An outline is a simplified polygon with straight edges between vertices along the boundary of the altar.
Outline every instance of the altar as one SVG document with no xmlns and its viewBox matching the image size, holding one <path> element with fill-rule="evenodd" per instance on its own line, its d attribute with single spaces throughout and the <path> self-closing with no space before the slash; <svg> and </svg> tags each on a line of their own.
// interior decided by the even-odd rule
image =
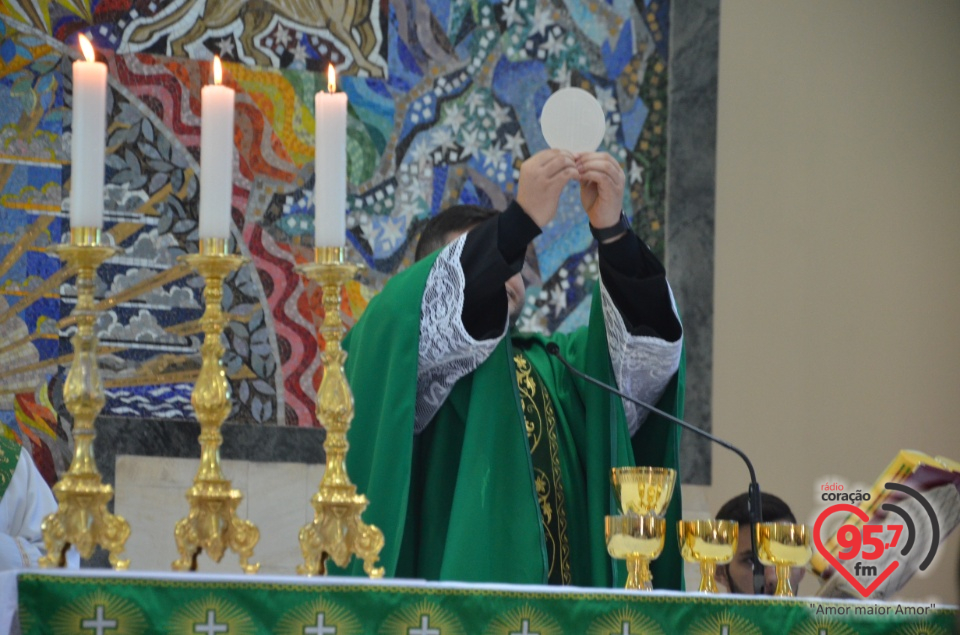
<svg viewBox="0 0 960 635">
<path fill-rule="evenodd" d="M 414 635 L 447 635 L 477 633 L 496 635 L 545 635 L 578 634 L 603 635 L 707 633 L 745 635 L 770 633 L 832 635 L 904 633 L 933 635 L 953 632 L 958 607 L 911 603 L 838 601 L 815 598 L 768 598 L 659 591 L 638 592 L 615 589 L 451 583 L 335 577 L 237 576 L 153 572 L 137 573 L 85 570 L 73 572 L 20 571 L 0 573 L 0 633 L 89 633 L 94 635 L 164 633 L 246 634 L 261 633 L 324 635 L 371 633 Z"/>
</svg>

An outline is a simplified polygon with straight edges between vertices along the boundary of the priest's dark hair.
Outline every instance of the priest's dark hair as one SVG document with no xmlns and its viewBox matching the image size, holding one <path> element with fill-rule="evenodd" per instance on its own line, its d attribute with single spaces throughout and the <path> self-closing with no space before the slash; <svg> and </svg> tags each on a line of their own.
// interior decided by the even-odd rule
<svg viewBox="0 0 960 635">
<path fill-rule="evenodd" d="M 496 210 L 474 205 L 456 205 L 442 211 L 428 221 L 424 227 L 415 250 L 415 260 L 418 261 L 450 242 L 453 236 L 467 231 L 479 224 L 498 214 Z"/>
<path fill-rule="evenodd" d="M 761 492 L 761 507 L 763 520 L 767 522 L 784 522 L 797 523 L 796 519 L 788 504 L 775 495 Z M 724 504 L 717 513 L 716 518 L 720 520 L 730 520 L 742 525 L 751 523 L 748 508 L 748 494 L 744 493 L 733 498 Z"/>
</svg>

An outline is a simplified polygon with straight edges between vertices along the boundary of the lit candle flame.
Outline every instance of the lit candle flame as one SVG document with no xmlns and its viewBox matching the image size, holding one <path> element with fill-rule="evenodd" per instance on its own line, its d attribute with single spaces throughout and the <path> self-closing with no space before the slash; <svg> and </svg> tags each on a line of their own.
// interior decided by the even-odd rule
<svg viewBox="0 0 960 635">
<path fill-rule="evenodd" d="M 213 64 L 213 74 L 214 84 L 220 85 L 222 81 L 222 67 L 221 62 L 219 56 L 215 56 Z"/>
<path fill-rule="evenodd" d="M 332 63 L 328 65 L 328 92 L 332 93 L 336 92 L 336 72 L 334 67 Z"/>
<path fill-rule="evenodd" d="M 90 40 L 82 34 L 78 34 L 78 40 L 82 52 L 87 62 L 95 62 L 95 52 Z"/>
</svg>

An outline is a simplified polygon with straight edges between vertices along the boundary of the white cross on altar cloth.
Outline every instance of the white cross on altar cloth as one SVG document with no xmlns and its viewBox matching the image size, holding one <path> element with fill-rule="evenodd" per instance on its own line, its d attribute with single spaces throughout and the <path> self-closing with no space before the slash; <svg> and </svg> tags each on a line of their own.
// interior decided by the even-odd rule
<svg viewBox="0 0 960 635">
<path fill-rule="evenodd" d="M 220 624 L 216 622 L 215 614 L 215 610 L 209 609 L 207 612 L 207 620 L 206 624 L 195 623 L 194 628 L 194 633 L 202 633 L 206 635 L 214 635 L 217 633 L 225 633 L 229 630 L 227 624 Z"/>
<path fill-rule="evenodd" d="M 631 635 L 630 627 L 630 623 L 625 621 L 623 622 L 622 623 L 622 629 L 619 635 Z"/>
<path fill-rule="evenodd" d="M 325 619 L 323 611 L 316 614 L 316 626 L 312 627 L 304 627 L 304 635 L 335 635 L 337 631 L 335 627 L 325 625 Z"/>
<path fill-rule="evenodd" d="M 434 628 L 429 628 L 429 616 L 421 615 L 420 629 L 415 629 L 412 627 L 408 629 L 408 635 L 441 635 L 440 629 Z"/>
<path fill-rule="evenodd" d="M 104 605 L 96 605 L 95 619 L 86 619 L 81 621 L 81 629 L 90 629 L 95 630 L 96 635 L 103 635 L 106 629 L 116 630 L 118 626 L 117 620 L 109 620 L 105 619 L 104 609 Z"/>
<path fill-rule="evenodd" d="M 538 632 L 529 631 L 529 619 L 522 619 L 521 626 L 522 630 L 518 632 L 514 632 L 509 635 L 540 635 Z"/>
</svg>

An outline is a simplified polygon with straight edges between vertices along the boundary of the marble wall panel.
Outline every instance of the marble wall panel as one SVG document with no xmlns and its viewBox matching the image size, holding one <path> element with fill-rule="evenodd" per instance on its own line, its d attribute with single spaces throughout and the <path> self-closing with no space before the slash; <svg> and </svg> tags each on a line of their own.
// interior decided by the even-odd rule
<svg viewBox="0 0 960 635">
<path fill-rule="evenodd" d="M 175 524 L 189 513 L 185 492 L 191 485 L 199 463 L 198 459 L 121 455 L 116 458 L 116 485 L 114 511 L 130 523 L 131 535 L 127 543 L 126 555 L 131 561 L 131 570 L 171 571 L 171 564 L 178 556 L 174 532 Z M 299 529 L 313 520 L 313 511 L 308 502 L 320 483 L 317 470 L 304 463 L 280 462 L 262 463 L 240 460 L 224 460 L 223 465 L 224 474 L 244 497 L 237 511 L 237 518 L 253 521 L 261 533 L 251 561 L 260 563 L 260 573 L 293 575 L 302 560 L 298 539 Z M 236 553 L 228 550 L 217 564 L 204 551 L 198 558 L 198 572 L 242 573 Z"/>
</svg>

